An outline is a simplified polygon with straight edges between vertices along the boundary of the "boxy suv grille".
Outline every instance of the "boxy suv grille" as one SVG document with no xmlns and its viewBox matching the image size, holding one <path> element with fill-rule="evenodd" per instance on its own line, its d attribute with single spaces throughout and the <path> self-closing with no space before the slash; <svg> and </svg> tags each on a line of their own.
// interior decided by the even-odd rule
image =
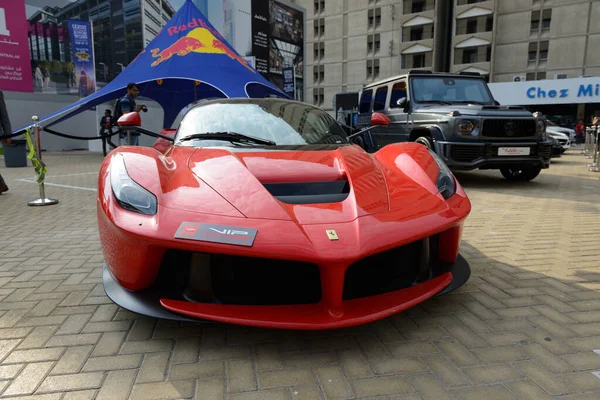
<svg viewBox="0 0 600 400">
<path fill-rule="evenodd" d="M 515 119 L 489 119 L 483 121 L 482 136 L 486 137 L 507 138 L 519 138 L 536 136 L 536 121 L 532 119 L 523 120 Z"/>
</svg>

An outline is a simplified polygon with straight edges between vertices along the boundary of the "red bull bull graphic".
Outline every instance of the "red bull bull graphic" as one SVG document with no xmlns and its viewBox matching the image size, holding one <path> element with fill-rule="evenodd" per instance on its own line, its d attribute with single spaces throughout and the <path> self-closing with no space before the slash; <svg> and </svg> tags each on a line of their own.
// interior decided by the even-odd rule
<svg viewBox="0 0 600 400">
<path fill-rule="evenodd" d="M 186 36 L 180 38 L 168 47 L 162 50 L 156 48 L 151 50 L 152 57 L 157 59 L 150 65 L 154 67 L 168 60 L 176 55 L 182 57 L 194 52 L 199 53 L 224 54 L 233 59 L 239 62 L 251 71 L 255 72 L 243 58 L 238 55 L 212 33 L 210 29 L 206 28 L 195 28 L 189 32 Z M 171 28 L 169 28 L 169 34 L 171 34 Z"/>
</svg>

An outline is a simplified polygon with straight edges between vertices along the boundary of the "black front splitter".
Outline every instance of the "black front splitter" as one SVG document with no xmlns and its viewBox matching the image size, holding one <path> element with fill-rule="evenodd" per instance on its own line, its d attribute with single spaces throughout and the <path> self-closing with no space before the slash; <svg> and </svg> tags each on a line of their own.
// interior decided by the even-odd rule
<svg viewBox="0 0 600 400">
<path fill-rule="evenodd" d="M 459 254 L 455 262 L 452 266 L 449 272 L 451 272 L 453 276 L 452 282 L 445 288 L 433 297 L 444 295 L 449 293 L 457 289 L 463 285 L 469 280 L 471 273 L 471 269 L 469 264 L 466 259 Z"/>
<path fill-rule="evenodd" d="M 134 313 L 154 318 L 172 320 L 185 322 L 214 323 L 211 321 L 189 318 L 185 316 L 170 312 L 161 305 L 159 300 L 163 297 L 157 292 L 148 289 L 134 292 L 121 287 L 114 278 L 105 264 L 103 270 L 103 283 L 104 289 L 108 297 L 116 304 L 125 309 Z"/>
</svg>

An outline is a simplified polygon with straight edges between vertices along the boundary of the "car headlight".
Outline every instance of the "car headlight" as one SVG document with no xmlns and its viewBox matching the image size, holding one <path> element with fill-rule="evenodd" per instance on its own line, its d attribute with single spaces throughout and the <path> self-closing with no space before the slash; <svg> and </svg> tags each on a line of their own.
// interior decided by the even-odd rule
<svg viewBox="0 0 600 400">
<path fill-rule="evenodd" d="M 545 122 L 541 119 L 538 119 L 536 125 L 536 129 L 538 134 L 543 135 L 546 133 L 546 126 Z"/>
<path fill-rule="evenodd" d="M 444 162 L 436 153 L 431 150 L 428 150 L 436 162 L 438 166 L 439 170 L 436 185 L 441 195 L 447 200 L 451 197 L 456 193 L 456 182 L 454 177 L 447 165 Z"/>
<path fill-rule="evenodd" d="M 117 153 L 112 159 L 110 166 L 110 176 L 112 189 L 118 204 L 126 210 L 147 215 L 155 215 L 157 211 L 157 200 L 154 195 L 131 179 L 127 172 L 123 156 Z"/>
<path fill-rule="evenodd" d="M 473 131 L 475 129 L 475 125 L 472 121 L 468 120 L 461 120 L 457 121 L 457 131 L 463 135 L 470 135 Z"/>
</svg>

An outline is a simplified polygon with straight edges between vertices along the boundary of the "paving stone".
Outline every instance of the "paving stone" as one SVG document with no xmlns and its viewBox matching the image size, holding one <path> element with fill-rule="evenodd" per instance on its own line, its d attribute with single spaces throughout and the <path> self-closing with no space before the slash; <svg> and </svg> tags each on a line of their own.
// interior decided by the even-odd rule
<svg viewBox="0 0 600 400">
<path fill-rule="evenodd" d="M 3 396 L 10 396 L 32 394 L 40 383 L 45 377 L 52 367 L 54 363 L 50 362 L 44 362 L 40 363 L 32 363 L 27 365 L 18 376 L 17 376 L 3 393 Z"/>
<path fill-rule="evenodd" d="M 600 233 L 590 221 L 600 213 L 600 180 L 584 166 L 588 161 L 572 149 L 532 182 L 518 187 L 503 180 L 495 170 L 455 174 L 469 195 L 474 210 L 465 223 L 461 252 L 471 264 L 472 275 L 468 283 L 451 294 L 435 298 L 384 320 L 356 327 L 316 332 L 284 331 L 217 324 L 180 323 L 149 318 L 121 309 L 105 295 L 102 283 L 103 256 L 98 238 L 95 192 L 52 186 L 46 189 L 62 200 L 56 208 L 32 209 L 25 204 L 37 194 L 36 185 L 16 180 L 31 177 L 31 169 L 6 169 L 0 161 L 0 171 L 12 190 L 2 195 L 2 228 L 0 232 L 0 393 L 9 399 L 48 400 L 187 398 L 272 399 L 438 399 L 598 399 L 600 379 L 591 372 L 600 371 L 600 344 L 600 255 L 595 244 L 600 242 Z M 49 171 L 47 181 L 79 187 L 95 187 L 102 155 L 87 152 L 45 153 Z"/>
</svg>

